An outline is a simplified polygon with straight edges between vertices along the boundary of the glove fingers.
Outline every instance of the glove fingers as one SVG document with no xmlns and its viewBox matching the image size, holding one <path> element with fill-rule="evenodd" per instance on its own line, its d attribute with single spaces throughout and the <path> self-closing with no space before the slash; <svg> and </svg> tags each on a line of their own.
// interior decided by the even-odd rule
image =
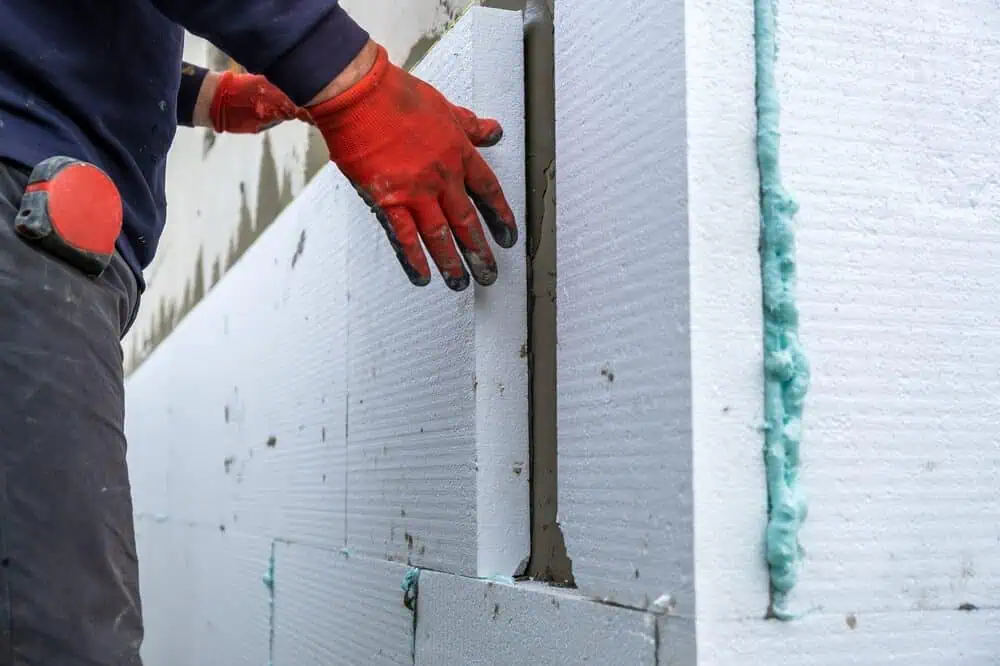
<svg viewBox="0 0 1000 666">
<path fill-rule="evenodd" d="M 503 131 L 498 121 L 494 119 L 481 119 L 471 110 L 461 106 L 452 105 L 453 114 L 466 135 L 473 144 L 478 147 L 487 147 L 495 145 L 502 139 Z"/>
<path fill-rule="evenodd" d="M 455 291 L 462 291 L 469 286 L 469 276 L 456 249 L 451 230 L 438 203 L 432 200 L 412 206 L 412 211 L 425 247 L 426 247 L 448 287 Z"/>
<path fill-rule="evenodd" d="M 359 191 L 383 227 L 391 245 L 404 271 L 411 283 L 417 286 L 426 286 L 431 280 L 430 269 L 421 245 L 417 226 L 411 214 L 405 207 L 397 206 L 382 208 L 372 202 L 369 196 Z"/>
<path fill-rule="evenodd" d="M 469 196 L 476 205 L 496 242 L 503 248 L 511 248 L 517 243 L 518 231 L 513 213 L 492 170 L 476 150 L 468 150 L 464 158 L 464 164 L 466 176 L 465 184 Z"/>
<path fill-rule="evenodd" d="M 476 211 L 464 189 L 451 187 L 445 190 L 441 196 L 441 206 L 454 234 L 455 240 L 473 277 L 479 285 L 488 286 L 494 283 L 497 277 L 497 265 Z"/>
</svg>

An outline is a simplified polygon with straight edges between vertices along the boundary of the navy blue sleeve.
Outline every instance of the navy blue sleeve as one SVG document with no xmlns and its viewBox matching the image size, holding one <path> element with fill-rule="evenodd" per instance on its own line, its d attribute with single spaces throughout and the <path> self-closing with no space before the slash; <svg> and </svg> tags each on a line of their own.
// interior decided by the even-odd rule
<svg viewBox="0 0 1000 666">
<path fill-rule="evenodd" d="M 179 126 L 193 127 L 194 111 L 202 86 L 208 70 L 185 62 L 182 66 L 180 87 L 178 92 L 176 118 Z"/>
<path fill-rule="evenodd" d="M 208 40 L 232 57 L 248 70 L 265 76 L 288 95 L 296 104 L 303 105 L 317 95 L 356 57 L 368 40 L 368 34 L 348 16 L 335 0 L 149 0 L 163 14 L 189 31 Z"/>
</svg>

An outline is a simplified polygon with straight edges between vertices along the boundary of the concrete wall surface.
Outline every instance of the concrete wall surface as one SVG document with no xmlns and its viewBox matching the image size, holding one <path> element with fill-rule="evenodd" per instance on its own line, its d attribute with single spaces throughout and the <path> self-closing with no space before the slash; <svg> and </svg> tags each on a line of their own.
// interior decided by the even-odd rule
<svg viewBox="0 0 1000 666">
<path fill-rule="evenodd" d="M 762 308 L 757 240 L 760 221 L 755 139 L 754 3 L 564 0 L 556 9 L 556 55 L 559 318 L 559 514 L 580 594 L 656 611 L 658 598 L 690 624 L 660 648 L 697 647 L 697 664 L 879 665 L 995 664 L 1000 654 L 1000 478 L 998 382 L 1000 378 L 1000 192 L 995 174 L 1000 170 L 1000 81 L 1000 9 L 985 0 L 921 2 L 777 3 L 784 183 L 799 201 L 797 262 L 801 336 L 812 364 L 813 386 L 806 400 L 802 479 L 811 509 L 801 535 L 806 554 L 790 607 L 802 616 L 789 623 L 766 619 L 770 588 L 763 554 L 767 504 L 763 457 Z"/>
</svg>

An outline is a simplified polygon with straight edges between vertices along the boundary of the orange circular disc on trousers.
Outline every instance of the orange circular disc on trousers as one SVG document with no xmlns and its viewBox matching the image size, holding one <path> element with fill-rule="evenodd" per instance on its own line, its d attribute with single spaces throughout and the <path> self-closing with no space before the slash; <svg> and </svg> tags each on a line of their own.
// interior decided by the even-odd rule
<svg viewBox="0 0 1000 666">
<path fill-rule="evenodd" d="M 112 255 L 121 230 L 123 218 L 121 197 L 113 181 L 98 167 L 82 162 L 74 162 L 60 169 L 46 181 L 29 184 L 26 192 L 46 192 L 49 219 L 56 234 L 67 244 L 79 250 L 100 255 Z"/>
</svg>

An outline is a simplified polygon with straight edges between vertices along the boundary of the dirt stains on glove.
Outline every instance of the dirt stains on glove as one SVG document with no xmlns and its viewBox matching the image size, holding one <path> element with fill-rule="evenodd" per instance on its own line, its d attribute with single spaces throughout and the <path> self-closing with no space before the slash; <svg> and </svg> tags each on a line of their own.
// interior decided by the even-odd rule
<svg viewBox="0 0 1000 666">
<path fill-rule="evenodd" d="M 448 287 L 459 292 L 467 288 L 471 278 L 485 287 L 497 281 L 497 264 L 479 218 L 479 214 L 499 247 L 510 248 L 518 241 L 516 221 L 496 177 L 476 148 L 494 145 L 502 138 L 503 130 L 496 120 L 478 118 L 471 110 L 453 105 L 433 87 L 390 63 L 384 48 L 380 47 L 373 68 L 360 82 L 340 95 L 309 108 L 309 113 L 326 140 L 332 160 L 357 189 L 381 223 L 406 275 L 414 285 L 425 286 L 431 278 L 425 247 Z"/>
<path fill-rule="evenodd" d="M 213 126 L 216 132 L 247 134 L 258 133 L 288 120 L 296 119 L 311 122 L 308 113 L 294 104 L 287 96 L 264 77 L 259 75 L 239 74 L 229 71 L 221 74 L 212 101 L 210 113 Z"/>
</svg>

